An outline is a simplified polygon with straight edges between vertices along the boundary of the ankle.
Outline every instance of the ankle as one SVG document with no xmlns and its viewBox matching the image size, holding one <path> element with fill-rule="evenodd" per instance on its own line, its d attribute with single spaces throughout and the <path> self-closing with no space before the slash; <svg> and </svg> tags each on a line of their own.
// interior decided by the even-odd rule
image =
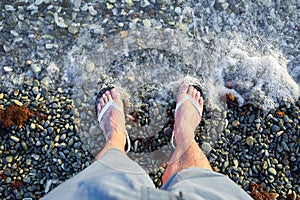
<svg viewBox="0 0 300 200">
<path fill-rule="evenodd" d="M 186 137 L 192 135 L 194 135 L 195 128 L 191 126 L 185 125 L 185 127 L 182 125 L 178 125 L 180 126 L 175 126 L 174 129 L 175 136 L 182 137 Z"/>
<path fill-rule="evenodd" d="M 107 139 L 107 143 L 109 143 L 116 147 L 121 149 L 123 150 L 125 146 L 126 142 L 126 132 L 115 131 L 111 133 L 109 138 Z"/>
</svg>

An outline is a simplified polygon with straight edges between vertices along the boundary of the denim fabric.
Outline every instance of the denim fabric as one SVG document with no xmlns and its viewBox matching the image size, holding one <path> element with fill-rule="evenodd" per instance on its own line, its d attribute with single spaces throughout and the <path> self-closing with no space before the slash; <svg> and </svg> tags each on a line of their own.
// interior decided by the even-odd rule
<svg viewBox="0 0 300 200">
<path fill-rule="evenodd" d="M 65 200 L 70 199 L 74 200 L 78 199 L 82 200 L 105 199 L 135 199 L 152 200 L 169 199 L 171 200 L 180 199 L 251 199 L 251 197 L 226 176 L 205 169 L 197 168 L 189 168 L 181 171 L 171 177 L 165 185 L 160 189 L 156 189 L 152 181 L 146 172 L 136 163 L 116 149 L 111 149 L 100 159 L 72 178 L 63 183 L 41 199 L 53 199 L 58 200 L 63 199 Z"/>
</svg>

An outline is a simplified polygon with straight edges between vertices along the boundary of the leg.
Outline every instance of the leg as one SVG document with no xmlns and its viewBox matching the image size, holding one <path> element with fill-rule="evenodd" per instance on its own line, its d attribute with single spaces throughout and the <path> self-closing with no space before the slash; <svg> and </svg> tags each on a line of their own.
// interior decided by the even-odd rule
<svg viewBox="0 0 300 200">
<path fill-rule="evenodd" d="M 122 199 L 125 197 L 129 197 L 133 199 L 141 199 L 144 191 L 152 190 L 155 187 L 152 181 L 146 172 L 136 163 L 126 156 L 124 149 L 126 141 L 125 119 L 123 114 L 117 109 L 113 107 L 109 107 L 102 118 L 100 123 L 106 137 L 107 143 L 101 152 L 97 156 L 95 162 L 80 173 L 60 185 L 44 197 L 44 199 Z M 117 89 L 113 89 L 105 93 L 100 100 L 100 102 L 97 106 L 99 115 L 100 112 L 108 102 L 113 100 L 114 102 L 123 108 L 123 105 L 120 94 Z"/>
<path fill-rule="evenodd" d="M 177 144 L 174 152 L 173 153 L 163 176 L 163 184 L 172 176 L 178 172 L 182 170 L 190 167 L 194 167 L 205 168 L 211 170 L 212 169 L 208 160 L 198 145 L 194 140 L 194 132 L 201 119 L 196 109 L 191 102 L 187 101 L 176 111 L 175 115 L 174 132 L 176 144 Z M 198 102 L 201 109 L 203 109 L 203 99 L 198 91 L 192 86 L 190 86 L 185 82 L 180 88 L 178 97 L 177 102 L 184 96 L 188 94 Z"/>
</svg>

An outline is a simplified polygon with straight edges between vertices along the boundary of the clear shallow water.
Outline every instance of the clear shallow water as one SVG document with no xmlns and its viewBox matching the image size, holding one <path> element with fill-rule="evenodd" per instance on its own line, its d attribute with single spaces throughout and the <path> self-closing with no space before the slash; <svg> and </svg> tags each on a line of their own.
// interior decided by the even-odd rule
<svg viewBox="0 0 300 200">
<path fill-rule="evenodd" d="M 119 87 L 123 94 L 125 102 L 125 113 L 127 117 L 127 130 L 131 138 L 134 152 L 128 155 L 147 169 L 167 161 L 173 149 L 169 142 L 171 131 L 168 126 L 178 89 L 179 85 L 187 76 L 195 78 L 200 81 L 205 92 L 206 105 L 209 110 L 226 110 L 226 106 L 219 98 L 227 93 L 232 93 L 238 98 L 240 105 L 256 102 L 266 111 L 277 106 L 277 101 L 283 98 L 290 99 L 299 98 L 299 87 L 293 80 L 287 71 L 286 61 L 279 52 L 272 49 L 266 44 L 260 42 L 254 38 L 245 41 L 242 36 L 234 34 L 227 34 L 217 39 L 215 44 L 205 43 L 199 38 L 192 38 L 180 30 L 149 28 L 125 32 L 109 37 L 101 43 L 91 40 L 89 35 L 81 35 L 75 46 L 71 48 L 65 60 L 64 82 L 74 84 L 74 93 L 73 97 L 75 108 L 76 123 L 82 140 L 92 154 L 96 155 L 104 145 L 104 139 L 97 123 L 94 108 L 95 93 L 105 85 L 114 85 Z M 161 142 L 161 148 L 153 148 L 146 142 L 154 140 Z M 156 139 L 166 135 L 166 140 L 160 141 Z M 264 46 L 258 50 L 257 45 Z M 216 139 L 219 133 L 215 131 Z M 137 148 L 146 145 L 144 149 Z M 133 115 L 136 120 L 131 120 Z M 214 119 L 210 119 L 212 124 Z"/>
</svg>

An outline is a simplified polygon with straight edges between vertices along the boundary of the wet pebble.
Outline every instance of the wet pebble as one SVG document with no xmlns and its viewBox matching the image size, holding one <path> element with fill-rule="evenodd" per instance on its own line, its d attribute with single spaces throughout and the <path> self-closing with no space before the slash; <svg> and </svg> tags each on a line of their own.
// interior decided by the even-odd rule
<svg viewBox="0 0 300 200">
<path fill-rule="evenodd" d="M 272 167 L 268 169 L 268 172 L 273 175 L 276 175 L 277 173 L 277 171 L 273 168 Z"/>
<path fill-rule="evenodd" d="M 209 153 L 211 150 L 212 149 L 210 143 L 206 142 L 203 142 L 202 146 L 201 144 L 201 149 L 207 153 Z"/>
</svg>

